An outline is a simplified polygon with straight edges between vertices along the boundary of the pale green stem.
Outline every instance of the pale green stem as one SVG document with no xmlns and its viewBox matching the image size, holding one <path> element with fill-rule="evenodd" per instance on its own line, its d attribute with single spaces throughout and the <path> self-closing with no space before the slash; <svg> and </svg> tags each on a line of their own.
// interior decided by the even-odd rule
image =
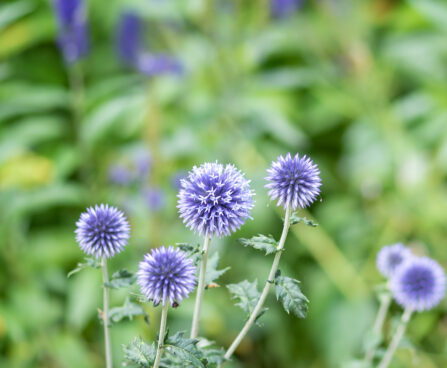
<svg viewBox="0 0 447 368">
<path fill-rule="evenodd" d="M 161 361 L 162 356 L 164 348 L 163 344 L 165 335 L 167 318 L 168 309 L 169 305 L 169 301 L 167 300 L 166 300 L 164 305 L 163 305 L 161 318 L 159 336 L 157 350 L 153 368 L 158 368 Z"/>
<path fill-rule="evenodd" d="M 389 309 L 392 298 L 391 294 L 387 293 L 381 298 L 379 310 L 373 327 L 373 331 L 374 337 L 382 333 L 383 324 Z M 373 345 L 366 353 L 365 357 L 365 361 L 369 363 L 373 360 L 376 349 Z"/>
<path fill-rule="evenodd" d="M 224 356 L 227 359 L 229 359 L 241 342 L 248 332 L 258 316 L 264 303 L 269 291 L 271 285 L 274 281 L 282 251 L 285 243 L 290 225 L 290 220 L 291 210 L 290 206 L 286 208 L 283 230 L 281 237 L 278 245 L 277 250 L 269 275 L 257 304 L 253 310 L 249 318 L 240 332 L 231 345 L 228 349 Z"/>
<path fill-rule="evenodd" d="M 401 322 L 397 329 L 395 334 L 383 358 L 378 367 L 379 368 L 387 368 L 390 363 L 395 352 L 404 334 L 409 320 L 413 311 L 411 308 L 406 308 L 403 314 Z"/>
<path fill-rule="evenodd" d="M 210 240 L 211 242 L 211 237 L 205 236 L 202 253 L 202 258 L 200 271 L 197 290 L 196 298 L 193 317 L 192 325 L 191 329 L 190 338 L 197 338 L 199 329 L 200 314 L 203 295 L 205 287 L 205 281 L 207 262 Z"/>
<path fill-rule="evenodd" d="M 103 284 L 104 282 L 103 289 L 104 289 L 103 296 L 103 320 L 104 328 L 105 344 L 106 366 L 108 368 L 112 368 L 112 359 L 110 342 L 109 327 L 109 290 L 106 284 L 109 280 L 108 281 L 107 261 L 106 257 L 103 257 L 102 264 Z"/>
</svg>

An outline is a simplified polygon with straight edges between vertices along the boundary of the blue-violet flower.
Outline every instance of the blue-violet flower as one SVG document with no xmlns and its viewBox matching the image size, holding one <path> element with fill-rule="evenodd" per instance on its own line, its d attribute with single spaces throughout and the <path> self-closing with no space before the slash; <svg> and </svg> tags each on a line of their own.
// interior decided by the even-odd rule
<svg viewBox="0 0 447 368">
<path fill-rule="evenodd" d="M 382 249 L 378 252 L 376 262 L 377 267 L 381 274 L 386 277 L 392 277 L 395 272 L 400 265 L 409 258 L 413 256 L 410 250 L 401 243 L 396 244 L 382 247 Z"/>
</svg>

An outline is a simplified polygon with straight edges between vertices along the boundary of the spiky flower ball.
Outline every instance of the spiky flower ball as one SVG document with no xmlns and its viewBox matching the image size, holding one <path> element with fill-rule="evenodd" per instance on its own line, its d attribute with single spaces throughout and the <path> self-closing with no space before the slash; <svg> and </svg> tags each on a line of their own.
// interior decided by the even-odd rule
<svg viewBox="0 0 447 368">
<path fill-rule="evenodd" d="M 277 205 L 283 205 L 285 209 L 289 206 L 294 210 L 307 207 L 315 201 L 320 192 L 321 181 L 319 168 L 310 158 L 305 155 L 301 157 L 297 153 L 293 158 L 289 152 L 285 157 L 279 156 L 277 161 L 272 162 L 271 166 L 267 171 L 269 175 L 265 179 L 270 182 L 264 186 L 269 189 L 268 193 L 272 201 L 278 199 Z"/>
<path fill-rule="evenodd" d="M 142 292 L 148 299 L 152 300 L 156 307 L 161 302 L 163 306 L 168 299 L 172 306 L 175 303 L 180 303 L 182 299 L 186 298 L 194 288 L 196 283 L 196 270 L 193 265 L 192 260 L 187 257 L 186 253 L 171 246 L 167 247 L 163 246 L 152 250 L 144 256 L 144 260 L 140 262 L 137 281 L 140 286 Z"/>
<path fill-rule="evenodd" d="M 426 257 L 420 258 L 416 257 L 412 257 L 398 268 L 391 280 L 391 289 L 394 297 L 398 304 L 406 308 L 411 308 L 412 310 L 419 311 L 429 310 L 437 306 L 444 297 L 445 293 L 446 280 L 444 271 L 440 265 L 435 261 Z"/>
<path fill-rule="evenodd" d="M 122 212 L 116 208 L 108 205 L 101 204 L 88 208 L 86 212 L 82 213 L 77 223 L 76 235 L 76 239 L 81 249 L 86 253 L 94 256 L 98 258 L 103 257 L 110 258 L 122 251 L 129 238 L 130 228 L 126 218 Z"/>
<path fill-rule="evenodd" d="M 234 166 L 229 164 L 225 166 L 217 163 L 205 163 L 198 167 L 194 167 L 187 178 L 181 180 L 181 188 L 178 195 L 178 206 L 180 216 L 188 227 L 202 235 L 209 236 L 219 236 L 228 235 L 241 227 L 249 216 L 254 204 L 253 198 L 254 194 L 249 185 L 250 181 Z"/>
<path fill-rule="evenodd" d="M 392 277 L 395 272 L 400 265 L 409 258 L 413 256 L 410 250 L 401 243 L 396 244 L 382 247 L 382 249 L 378 252 L 376 262 L 377 267 L 381 274 L 387 278 Z"/>
</svg>

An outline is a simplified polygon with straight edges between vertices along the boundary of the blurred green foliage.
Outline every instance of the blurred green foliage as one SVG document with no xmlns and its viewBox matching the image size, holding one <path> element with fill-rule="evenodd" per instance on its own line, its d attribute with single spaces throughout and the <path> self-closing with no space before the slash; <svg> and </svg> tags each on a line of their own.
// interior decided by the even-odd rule
<svg viewBox="0 0 447 368">
<path fill-rule="evenodd" d="M 247 280 L 264 283 L 272 258 L 238 243 L 237 238 L 250 238 L 260 232 L 279 237 L 282 214 L 267 199 L 263 178 L 270 161 L 287 151 L 310 154 L 322 171 L 322 200 L 303 215 L 320 223 L 316 229 L 297 224 L 290 234 L 280 266 L 284 273 L 302 280 L 301 288 L 310 301 L 307 319 L 302 320 L 284 312 L 271 293 L 261 327 L 254 327 L 228 367 L 331 368 L 362 356 L 362 341 L 373 321 L 377 303 L 372 288 L 381 280 L 375 268 L 375 254 L 383 244 L 404 241 L 417 253 L 430 255 L 447 267 L 447 4 L 440 0 L 307 0 L 298 11 L 282 19 L 271 18 L 268 0 L 174 0 L 88 1 L 88 15 L 92 40 L 90 55 L 74 69 L 67 70 L 55 45 L 56 30 L 50 0 L 2 0 L 0 8 L 0 366 L 11 368 L 34 367 L 92 368 L 104 366 L 102 333 L 96 312 L 101 306 L 101 278 L 99 270 L 84 270 L 67 280 L 67 274 L 84 257 L 74 239 L 75 222 L 86 206 L 104 201 L 124 208 L 132 224 L 132 241 L 125 251 L 110 262 L 110 273 L 124 267 L 135 272 L 139 260 L 151 247 L 182 242 L 198 243 L 200 239 L 184 228 L 176 213 L 176 188 L 171 184 L 175 175 L 205 161 L 233 162 L 245 172 L 257 193 L 253 218 L 235 236 L 213 241 L 211 250 L 220 254 L 219 268 L 232 267 L 218 280 L 221 285 Z M 119 65 L 114 46 L 115 27 L 121 11 L 135 8 L 147 23 L 147 44 L 154 50 L 172 53 L 184 64 L 185 72 L 180 76 L 144 77 Z M 447 302 L 435 310 L 415 316 L 410 325 L 405 347 L 399 350 L 392 367 L 447 367 Z M 206 290 L 201 333 L 226 348 L 244 323 L 244 313 L 233 305 L 227 287 Z M 156 336 L 160 309 L 145 305 L 151 324 L 147 325 L 142 316 L 112 326 L 113 353 L 116 367 L 123 357 L 122 345 L 141 335 L 149 344 Z M 116 162 L 125 162 L 138 150 L 149 150 L 153 159 L 150 176 L 141 184 L 121 186 L 110 183 L 107 169 Z M 170 331 L 188 330 L 193 307 L 192 297 L 170 314 Z M 164 190 L 164 208 L 152 211 L 142 199 L 141 188 L 148 185 Z M 111 290 L 113 308 L 124 305 L 126 290 Z M 400 309 L 393 305 L 392 313 L 399 316 Z M 72 81 L 83 79 L 83 88 Z M 393 329 L 391 319 L 385 329 Z"/>
</svg>

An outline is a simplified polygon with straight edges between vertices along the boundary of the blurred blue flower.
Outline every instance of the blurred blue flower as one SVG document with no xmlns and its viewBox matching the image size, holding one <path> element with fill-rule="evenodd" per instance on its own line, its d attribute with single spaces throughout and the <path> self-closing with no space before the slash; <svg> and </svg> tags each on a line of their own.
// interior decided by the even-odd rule
<svg viewBox="0 0 447 368">
<path fill-rule="evenodd" d="M 391 280 L 391 288 L 394 297 L 398 304 L 405 308 L 409 308 L 416 311 L 430 310 L 438 305 L 445 295 L 446 280 L 444 271 L 440 265 L 435 261 L 426 257 L 420 258 L 416 257 L 412 257 L 398 268 Z"/>
<path fill-rule="evenodd" d="M 182 299 L 186 298 L 194 288 L 196 283 L 196 270 L 193 265 L 192 260 L 187 257 L 186 253 L 171 246 L 167 248 L 163 246 L 152 250 L 144 256 L 144 260 L 140 262 L 137 274 L 138 278 L 138 284 L 140 285 L 142 293 L 157 306 L 161 302 L 163 306 L 169 300 L 170 304 L 180 303 Z"/>
<path fill-rule="evenodd" d="M 158 211 L 162 209 L 165 205 L 165 195 L 162 189 L 149 187 L 144 189 L 142 194 L 145 202 L 150 210 L 154 211 Z"/>
<path fill-rule="evenodd" d="M 244 178 L 243 174 L 233 165 L 224 165 L 217 163 L 205 163 L 198 167 L 194 167 L 186 179 L 181 180 L 182 187 L 179 192 L 178 208 L 181 217 L 186 226 L 202 235 L 209 236 L 219 236 L 228 235 L 241 227 L 249 216 L 254 204 L 253 198 L 254 194 L 249 185 L 250 181 Z"/>
<path fill-rule="evenodd" d="M 112 165 L 109 167 L 108 176 L 110 181 L 115 184 L 122 185 L 128 185 L 132 180 L 132 174 L 131 172 L 126 166 L 117 164 L 116 165 Z"/>
<path fill-rule="evenodd" d="M 413 256 L 410 250 L 401 243 L 396 244 L 382 247 L 382 249 L 378 252 L 377 257 L 376 263 L 378 269 L 382 275 L 389 278 L 396 272 L 397 268 L 403 264 L 408 259 Z"/>
<path fill-rule="evenodd" d="M 133 157 L 133 162 L 136 172 L 137 177 L 140 179 L 147 179 L 150 173 L 150 171 L 152 164 L 152 158 L 151 153 L 146 149 L 145 149 L 138 151 Z"/>
<path fill-rule="evenodd" d="M 302 4 L 302 0 L 271 0 L 270 4 L 271 8 L 271 12 L 273 16 L 279 18 L 284 17 L 295 11 L 300 8 Z"/>
<path fill-rule="evenodd" d="M 77 228 L 75 231 L 76 235 L 76 239 L 80 247 L 86 254 L 93 255 L 98 258 L 103 257 L 110 258 L 122 251 L 129 238 L 130 228 L 126 218 L 123 213 L 114 207 L 102 204 L 100 206 L 96 205 L 87 209 L 87 211 L 81 214 L 80 218 L 76 224 Z"/>
<path fill-rule="evenodd" d="M 134 13 L 126 10 L 121 16 L 119 22 L 117 33 L 117 49 L 118 55 L 122 61 L 129 65 L 135 65 L 141 51 L 142 45 L 142 37 L 143 25 L 140 17 Z"/>
<path fill-rule="evenodd" d="M 265 179 L 270 182 L 264 186 L 270 189 L 268 193 L 272 201 L 278 199 L 278 206 L 282 204 L 285 208 L 289 206 L 294 210 L 297 208 L 303 208 L 307 207 L 314 202 L 320 192 L 321 181 L 320 176 L 320 172 L 316 164 L 314 164 L 310 158 L 305 156 L 300 157 L 297 153 L 293 158 L 289 152 L 285 157 L 279 156 L 277 161 L 272 162 L 271 166 L 267 171 L 269 175 Z"/>
<path fill-rule="evenodd" d="M 83 0 L 54 0 L 53 5 L 58 24 L 58 30 L 57 43 L 66 63 L 70 64 L 74 63 L 87 54 L 89 49 L 89 32 L 85 17 L 85 5 Z"/>
<path fill-rule="evenodd" d="M 158 75 L 163 74 L 181 74 L 183 70 L 182 64 L 178 60 L 171 56 L 165 54 L 155 53 L 142 53 L 138 59 L 137 67 L 140 72 L 145 75 L 150 76 Z"/>
</svg>

